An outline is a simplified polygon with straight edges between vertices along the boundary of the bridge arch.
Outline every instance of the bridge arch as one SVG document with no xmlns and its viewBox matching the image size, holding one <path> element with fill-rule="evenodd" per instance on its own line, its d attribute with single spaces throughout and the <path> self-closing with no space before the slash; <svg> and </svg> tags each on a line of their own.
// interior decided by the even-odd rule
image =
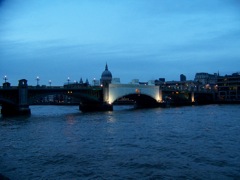
<svg viewBox="0 0 240 180">
<path fill-rule="evenodd" d="M 122 97 L 133 97 L 139 99 L 146 98 L 153 99 L 157 102 L 159 102 L 162 100 L 160 94 L 159 90 L 159 86 L 149 86 L 143 85 L 125 84 L 110 84 L 109 87 L 109 97 L 108 101 L 110 105 L 111 104 L 115 102 L 118 99 Z"/>
<path fill-rule="evenodd" d="M 0 104 L 5 104 L 12 105 L 16 105 L 16 102 L 13 101 L 9 99 L 3 98 L 0 97 Z"/>
<path fill-rule="evenodd" d="M 74 98 L 78 101 L 81 102 L 86 102 L 84 101 L 91 102 L 100 102 L 102 98 L 102 90 L 100 89 L 83 88 L 79 89 L 73 88 L 38 88 L 36 89 L 29 89 L 29 102 L 30 104 L 34 102 L 33 101 L 37 99 L 46 97 L 50 95 L 61 95 Z"/>
</svg>

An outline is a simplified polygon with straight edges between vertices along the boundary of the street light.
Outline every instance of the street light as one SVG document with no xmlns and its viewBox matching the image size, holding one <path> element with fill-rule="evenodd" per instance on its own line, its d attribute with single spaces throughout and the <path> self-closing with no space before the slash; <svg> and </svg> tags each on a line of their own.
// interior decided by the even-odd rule
<svg viewBox="0 0 240 180">
<path fill-rule="evenodd" d="M 3 79 L 4 79 L 5 83 L 7 82 L 7 76 L 5 75 Z"/>
<path fill-rule="evenodd" d="M 52 82 L 53 81 L 49 80 L 49 86 L 51 87 Z"/>
<path fill-rule="evenodd" d="M 36 77 L 37 85 L 38 87 L 39 85 L 39 80 L 40 80 L 39 76 Z"/>
<path fill-rule="evenodd" d="M 70 79 L 69 76 L 67 79 L 68 83 L 69 86 Z"/>
</svg>

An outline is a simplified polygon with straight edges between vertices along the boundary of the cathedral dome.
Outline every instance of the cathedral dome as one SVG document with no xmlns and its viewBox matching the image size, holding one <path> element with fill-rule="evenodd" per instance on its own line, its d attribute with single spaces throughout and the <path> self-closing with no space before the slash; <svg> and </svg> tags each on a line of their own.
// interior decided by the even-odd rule
<svg viewBox="0 0 240 180">
<path fill-rule="evenodd" d="M 106 63 L 105 70 L 102 74 L 101 79 L 103 81 L 108 80 L 106 81 L 111 81 L 112 79 L 112 74 L 108 69 L 108 67 Z"/>
</svg>

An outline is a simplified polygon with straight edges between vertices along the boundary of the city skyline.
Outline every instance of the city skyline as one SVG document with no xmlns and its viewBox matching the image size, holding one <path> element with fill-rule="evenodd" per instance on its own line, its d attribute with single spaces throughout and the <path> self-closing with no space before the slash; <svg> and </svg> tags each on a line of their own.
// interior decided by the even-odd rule
<svg viewBox="0 0 240 180">
<path fill-rule="evenodd" d="M 194 78 L 190 79 L 186 79 L 188 78 L 183 74 L 180 74 L 178 78 L 179 79 L 174 79 L 170 80 L 163 77 L 153 79 L 149 79 L 145 81 L 143 81 L 140 79 L 136 77 L 136 78 L 129 79 L 125 82 L 122 82 L 120 77 L 112 77 L 111 84 L 131 84 L 150 85 L 156 85 L 160 82 L 165 83 L 181 83 L 185 84 L 192 83 L 199 83 L 199 82 L 203 85 L 210 84 L 208 85 L 213 85 L 215 86 L 217 82 L 216 82 L 218 78 L 228 77 L 233 76 L 239 75 L 240 73 L 240 72 L 236 72 L 228 74 L 222 75 L 218 73 L 199 72 L 196 72 Z M 73 80 L 69 77 L 67 77 L 65 81 L 63 79 L 62 82 L 64 83 L 56 85 L 52 85 L 52 82 L 53 83 L 51 79 L 45 82 L 41 83 L 41 79 L 39 75 L 35 79 L 34 78 L 35 82 L 33 81 L 32 80 L 33 84 L 27 84 L 30 86 L 37 86 L 41 87 L 52 86 L 56 86 L 75 85 L 84 84 L 92 86 L 102 86 L 101 81 L 101 77 L 97 78 L 90 79 L 88 78 L 85 79 L 81 78 L 78 80 Z M 20 79 L 15 83 L 10 82 L 7 75 L 6 74 L 3 78 L 2 86 L 5 83 L 10 83 L 9 85 L 15 86 L 17 85 L 19 80 L 23 80 L 24 79 Z M 205 82 L 205 81 L 209 81 L 210 82 Z"/>
<path fill-rule="evenodd" d="M 194 79 L 195 73 L 200 72 L 206 72 L 211 74 L 219 72 L 221 76 L 239 71 L 240 63 L 239 59 L 240 33 L 240 4 L 237 0 L 207 1 L 198 1 L 191 2 L 184 0 L 180 3 L 176 0 L 166 1 L 124 1 L 54 1 L 20 1 L 16 0 L 10 1 L 1 0 L 0 5 L 0 71 L 2 78 L 7 74 L 10 83 L 16 85 L 19 79 L 26 78 L 32 85 L 36 84 L 36 77 L 40 76 L 40 84 L 47 84 L 50 79 L 53 85 L 61 85 L 66 82 L 68 77 L 73 81 L 88 78 L 89 82 L 95 78 L 99 79 L 107 62 L 114 77 L 119 77 L 122 83 L 126 83 L 135 78 L 145 81 L 157 79 L 163 77 L 168 81 L 178 80 L 180 74 L 186 75 L 187 79 Z"/>
</svg>

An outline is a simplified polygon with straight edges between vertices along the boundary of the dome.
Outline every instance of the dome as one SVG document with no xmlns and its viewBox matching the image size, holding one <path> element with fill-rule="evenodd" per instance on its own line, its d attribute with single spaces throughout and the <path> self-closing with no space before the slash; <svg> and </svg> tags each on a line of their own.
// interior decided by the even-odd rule
<svg viewBox="0 0 240 180">
<path fill-rule="evenodd" d="M 105 70 L 104 72 L 103 72 L 101 77 L 102 81 L 107 80 L 107 81 L 111 81 L 112 79 L 112 74 L 108 69 L 108 67 L 106 63 Z"/>
</svg>

